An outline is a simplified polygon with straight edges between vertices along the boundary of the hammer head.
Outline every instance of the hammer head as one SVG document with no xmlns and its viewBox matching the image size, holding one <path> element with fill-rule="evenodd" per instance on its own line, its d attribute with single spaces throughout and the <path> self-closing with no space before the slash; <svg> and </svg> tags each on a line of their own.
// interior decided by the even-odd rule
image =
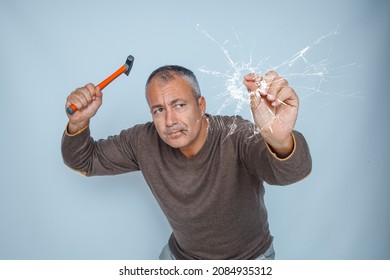
<svg viewBox="0 0 390 280">
<path fill-rule="evenodd" d="M 125 64 L 127 67 L 127 69 L 124 73 L 128 76 L 131 70 L 133 65 L 134 57 L 131 55 L 129 55 L 126 60 Z"/>
</svg>

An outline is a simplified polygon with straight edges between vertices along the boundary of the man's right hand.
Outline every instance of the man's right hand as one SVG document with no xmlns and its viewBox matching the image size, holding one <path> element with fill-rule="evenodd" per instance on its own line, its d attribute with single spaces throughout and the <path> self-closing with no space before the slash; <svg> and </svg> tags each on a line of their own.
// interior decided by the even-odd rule
<svg viewBox="0 0 390 280">
<path fill-rule="evenodd" d="M 91 83 L 90 83 L 82 87 L 78 88 L 69 95 L 67 99 L 65 109 L 72 104 L 76 106 L 78 110 L 72 115 L 67 114 L 69 121 L 67 131 L 68 129 L 68 133 L 72 134 L 76 133 L 85 127 L 89 124 L 89 120 L 95 115 L 102 103 L 102 93 L 99 87 Z"/>
</svg>

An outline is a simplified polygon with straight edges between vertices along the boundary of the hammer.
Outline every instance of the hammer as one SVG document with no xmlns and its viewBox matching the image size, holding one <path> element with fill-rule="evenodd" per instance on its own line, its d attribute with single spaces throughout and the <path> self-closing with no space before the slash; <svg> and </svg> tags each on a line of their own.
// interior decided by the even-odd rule
<svg viewBox="0 0 390 280">
<path fill-rule="evenodd" d="M 98 87 L 102 90 L 109 84 L 119 76 L 124 73 L 128 76 L 132 68 L 134 57 L 131 55 L 129 55 L 126 60 L 125 64 L 104 80 L 98 84 Z M 73 115 L 78 109 L 74 104 L 70 104 L 66 109 L 66 111 L 69 115 Z"/>
</svg>

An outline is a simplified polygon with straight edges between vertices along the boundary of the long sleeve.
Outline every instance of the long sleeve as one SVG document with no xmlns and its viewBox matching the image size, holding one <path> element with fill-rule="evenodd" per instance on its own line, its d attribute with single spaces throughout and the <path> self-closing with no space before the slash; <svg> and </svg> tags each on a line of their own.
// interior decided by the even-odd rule
<svg viewBox="0 0 390 280">
<path fill-rule="evenodd" d="M 135 141 L 135 137 L 132 133 L 132 129 L 124 130 L 119 135 L 110 137 L 106 139 L 95 141 L 90 135 L 89 127 L 86 128 L 74 135 L 70 135 L 65 131 L 62 138 L 61 149 L 64 162 L 67 166 L 87 176 L 102 175 L 112 175 L 139 170 L 135 155 L 134 156 L 132 141 Z"/>
<path fill-rule="evenodd" d="M 282 185 L 286 185 L 294 183 L 299 181 L 307 177 L 311 173 L 312 167 L 312 161 L 310 153 L 309 147 L 303 135 L 297 131 L 293 132 L 294 145 L 294 149 L 292 153 L 285 159 L 279 159 L 270 149 L 267 144 L 269 162 L 273 172 L 273 176 L 270 176 L 266 182 L 270 184 Z"/>
<path fill-rule="evenodd" d="M 308 145 L 303 135 L 297 131 L 293 131 L 294 147 L 293 151 L 287 158 L 283 159 L 278 158 L 272 151 L 268 145 L 262 139 L 254 145 L 247 145 L 246 150 L 246 161 L 248 162 L 247 167 L 250 173 L 255 175 L 260 179 L 272 185 L 288 185 L 299 181 L 305 178 L 311 173 L 312 161 Z"/>
</svg>

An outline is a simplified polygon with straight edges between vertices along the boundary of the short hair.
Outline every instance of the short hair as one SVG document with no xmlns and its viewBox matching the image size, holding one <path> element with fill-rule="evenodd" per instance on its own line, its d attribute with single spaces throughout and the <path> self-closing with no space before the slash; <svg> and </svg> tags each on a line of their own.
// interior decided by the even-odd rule
<svg viewBox="0 0 390 280">
<path fill-rule="evenodd" d="M 145 95 L 148 102 L 148 98 L 147 93 L 149 85 L 153 78 L 157 78 L 161 82 L 165 84 L 173 80 L 177 77 L 180 77 L 184 79 L 188 82 L 192 89 L 193 94 L 197 103 L 200 96 L 201 98 L 201 93 L 199 85 L 196 77 L 194 73 L 190 70 L 184 67 L 176 65 L 167 65 L 158 68 L 152 72 L 147 80 L 145 87 Z"/>
</svg>

